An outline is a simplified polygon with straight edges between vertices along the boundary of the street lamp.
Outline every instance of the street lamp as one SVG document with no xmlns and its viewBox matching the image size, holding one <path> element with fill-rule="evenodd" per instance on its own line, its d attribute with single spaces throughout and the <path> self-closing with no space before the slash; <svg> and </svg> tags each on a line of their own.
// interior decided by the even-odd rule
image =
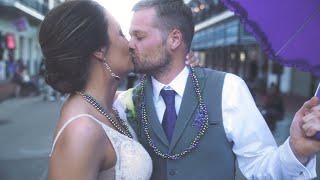
<svg viewBox="0 0 320 180">
<path fill-rule="evenodd" d="M 198 13 L 200 10 L 200 8 L 198 7 L 196 7 L 192 10 L 196 13 Z"/>
<path fill-rule="evenodd" d="M 201 11 L 202 10 L 205 8 L 205 4 L 201 4 L 199 7 Z"/>
<path fill-rule="evenodd" d="M 246 58 L 246 54 L 244 52 L 240 52 L 240 61 L 243 62 L 244 62 Z"/>
</svg>

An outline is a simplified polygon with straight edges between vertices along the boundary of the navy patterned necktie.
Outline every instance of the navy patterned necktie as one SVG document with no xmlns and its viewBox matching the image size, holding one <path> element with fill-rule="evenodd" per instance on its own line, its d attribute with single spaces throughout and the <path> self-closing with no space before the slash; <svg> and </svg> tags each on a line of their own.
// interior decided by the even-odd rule
<svg viewBox="0 0 320 180">
<path fill-rule="evenodd" d="M 163 128 L 167 137 L 168 141 L 171 142 L 172 137 L 175 126 L 176 120 L 177 120 L 177 116 L 175 108 L 175 96 L 176 92 L 173 90 L 166 90 L 162 89 L 160 93 L 166 105 L 166 107 L 163 118 L 162 125 Z"/>
</svg>

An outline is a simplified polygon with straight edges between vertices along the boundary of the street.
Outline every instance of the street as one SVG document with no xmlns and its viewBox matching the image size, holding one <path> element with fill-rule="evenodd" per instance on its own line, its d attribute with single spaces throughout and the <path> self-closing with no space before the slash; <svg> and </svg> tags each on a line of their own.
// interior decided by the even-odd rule
<svg viewBox="0 0 320 180">
<path fill-rule="evenodd" d="M 49 153 L 52 141 L 52 136 L 56 121 L 58 118 L 61 102 L 53 102 L 43 101 L 41 97 L 30 97 L 32 98 L 12 99 L 0 103 L 0 142 L 1 146 L 0 151 L 0 180 L 41 180 L 46 179 L 48 155 Z M 289 133 L 289 129 L 293 115 L 292 113 L 287 113 L 285 119 L 278 122 L 275 130 L 274 135 L 278 144 L 284 143 Z M 320 172 L 319 165 L 317 169 L 318 175 Z M 239 175 L 237 179 L 243 179 Z"/>
</svg>

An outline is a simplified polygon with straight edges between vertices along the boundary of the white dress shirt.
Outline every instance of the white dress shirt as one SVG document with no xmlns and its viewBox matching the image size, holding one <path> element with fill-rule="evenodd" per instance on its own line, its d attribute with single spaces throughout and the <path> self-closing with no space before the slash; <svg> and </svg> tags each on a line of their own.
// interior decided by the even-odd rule
<svg viewBox="0 0 320 180">
<path fill-rule="evenodd" d="M 175 106 L 176 114 L 178 115 L 180 108 L 181 103 L 185 88 L 184 88 L 187 82 L 189 71 L 187 67 L 185 67 L 175 78 L 170 84 L 166 85 L 163 84 L 156 80 L 155 78 L 151 77 L 152 78 L 153 94 L 153 100 L 157 115 L 161 125 L 162 121 L 166 107 L 165 103 L 161 95 L 160 96 L 160 92 L 162 89 L 169 90 L 173 90 L 176 92 L 175 101 Z"/>
<path fill-rule="evenodd" d="M 248 179 L 306 179 L 310 179 L 316 177 L 316 159 L 314 156 L 305 166 L 298 161 L 292 151 L 289 144 L 288 138 L 285 143 L 278 147 L 265 121 L 257 108 L 249 90 L 244 81 L 239 77 L 228 72 L 225 77 L 222 93 L 222 113 L 224 129 L 228 140 L 233 143 L 232 149 L 235 155 L 241 171 Z M 161 122 L 163 117 L 165 109 L 165 104 L 160 94 L 161 88 L 172 89 L 176 91 L 175 104 L 177 115 L 179 111 L 188 76 L 189 70 L 186 66 L 173 81 L 166 86 L 152 77 L 153 93 L 153 99 L 158 118 Z M 122 109 L 122 113 L 124 107 L 117 106 L 118 109 Z"/>
</svg>

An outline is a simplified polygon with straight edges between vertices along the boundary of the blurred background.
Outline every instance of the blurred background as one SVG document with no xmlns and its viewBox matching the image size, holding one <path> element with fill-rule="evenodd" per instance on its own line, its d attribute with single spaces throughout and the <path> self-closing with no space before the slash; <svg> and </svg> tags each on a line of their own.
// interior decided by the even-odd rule
<svg viewBox="0 0 320 180">
<path fill-rule="evenodd" d="M 65 0 L 0 0 L 0 180 L 15 180 L 22 179 L 27 180 L 46 179 L 48 154 L 51 146 L 53 130 L 59 115 L 59 110 L 65 98 L 45 84 L 43 77 L 43 67 L 41 51 L 37 39 L 39 25 L 48 11 Z M 305 101 L 314 95 L 318 80 L 309 73 L 302 72 L 295 69 L 284 67 L 268 59 L 252 35 L 247 33 L 237 17 L 231 12 L 227 10 L 219 0 L 184 0 L 192 9 L 196 23 L 194 39 L 192 45 L 192 49 L 206 67 L 236 74 L 245 80 L 259 108 L 271 130 L 278 144 L 283 143 L 289 134 L 289 128 L 294 114 Z M 106 0 L 98 1 L 109 10 L 120 23 L 127 37 L 130 23 L 131 8 L 137 0 L 120 0 L 116 1 Z M 122 83 L 119 89 L 124 90 L 134 86 L 139 81 L 136 74 L 131 73 Z M 236 179 L 243 179 L 240 173 Z M 317 170 L 319 176 L 320 170 L 318 165 Z"/>
</svg>

